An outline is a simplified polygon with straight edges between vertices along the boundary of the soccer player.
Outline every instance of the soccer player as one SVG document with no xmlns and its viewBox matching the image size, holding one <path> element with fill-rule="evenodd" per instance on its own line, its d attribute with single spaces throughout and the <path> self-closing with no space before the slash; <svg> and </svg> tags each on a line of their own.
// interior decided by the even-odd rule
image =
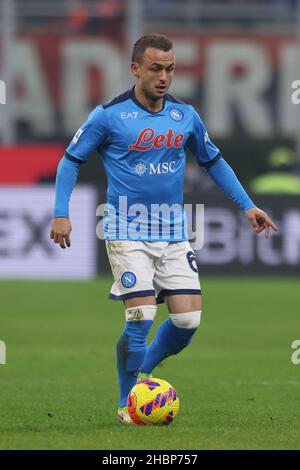
<svg viewBox="0 0 300 470">
<path fill-rule="evenodd" d="M 139 379 L 151 376 L 154 367 L 169 356 L 177 354 L 188 345 L 200 324 L 201 312 L 201 292 L 195 256 L 187 237 L 183 209 L 183 188 L 185 161 L 185 147 L 189 148 L 199 164 L 222 190 L 243 210 L 255 233 L 265 232 L 265 237 L 269 236 L 270 227 L 277 231 L 276 226 L 265 212 L 256 207 L 239 182 L 234 172 L 223 158 L 219 150 L 210 140 L 204 125 L 194 108 L 167 93 L 174 75 L 175 63 L 172 42 L 164 35 L 148 34 L 141 37 L 133 47 L 131 70 L 135 78 L 135 86 L 106 104 L 97 106 L 73 138 L 58 166 L 56 182 L 56 200 L 50 237 L 63 248 L 71 246 L 71 223 L 69 217 L 69 202 L 80 165 L 87 161 L 90 154 L 96 150 L 101 154 L 108 180 L 107 207 L 104 216 L 104 231 L 108 256 L 115 281 L 111 289 L 110 298 L 123 301 L 125 308 L 125 326 L 117 344 L 117 365 L 120 390 L 118 417 L 124 423 L 131 423 L 126 406 L 127 394 Z M 147 348 L 147 338 L 156 314 L 156 304 L 166 302 L 169 312 L 169 319 L 161 324 L 151 344 Z M 161 209 L 166 207 L 172 209 L 167 213 Z M 153 207 L 159 210 L 152 213 Z"/>
</svg>

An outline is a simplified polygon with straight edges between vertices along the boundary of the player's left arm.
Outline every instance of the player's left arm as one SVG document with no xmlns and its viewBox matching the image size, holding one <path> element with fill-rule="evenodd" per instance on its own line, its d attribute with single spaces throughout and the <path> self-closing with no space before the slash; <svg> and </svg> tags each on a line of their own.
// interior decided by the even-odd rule
<svg viewBox="0 0 300 470">
<path fill-rule="evenodd" d="M 244 212 L 247 218 L 252 225 L 253 229 L 256 234 L 265 231 L 265 237 L 269 238 L 270 227 L 276 231 L 279 229 L 264 210 L 257 208 L 239 181 L 233 170 L 230 166 L 224 159 L 219 150 L 210 139 L 206 129 L 198 113 L 192 107 L 193 117 L 193 124 L 192 131 L 187 143 L 187 146 L 196 158 L 200 166 L 203 167 L 208 174 L 220 189 L 222 189 Z"/>
<path fill-rule="evenodd" d="M 255 205 L 239 181 L 233 170 L 219 153 L 218 156 L 211 160 L 210 163 L 202 164 L 209 175 L 220 189 L 222 189 L 235 203 L 239 205 L 244 212 L 247 218 L 252 225 L 255 235 L 265 230 L 265 237 L 268 239 L 271 228 L 277 232 L 278 228 L 265 211 L 262 210 L 255 206 Z"/>
</svg>

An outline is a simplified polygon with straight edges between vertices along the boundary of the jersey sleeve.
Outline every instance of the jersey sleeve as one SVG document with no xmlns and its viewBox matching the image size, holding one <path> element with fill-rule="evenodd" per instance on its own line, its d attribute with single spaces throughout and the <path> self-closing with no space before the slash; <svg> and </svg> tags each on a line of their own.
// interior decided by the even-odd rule
<svg viewBox="0 0 300 470">
<path fill-rule="evenodd" d="M 256 207 L 239 181 L 233 170 L 224 159 L 221 157 L 215 160 L 215 162 L 210 165 L 207 165 L 204 169 L 220 189 L 224 191 L 235 203 L 239 205 L 241 209 L 245 212 L 249 209 Z"/>
<path fill-rule="evenodd" d="M 198 114 L 192 106 L 193 120 L 193 124 L 191 134 L 186 144 L 189 149 L 197 160 L 200 166 L 205 166 L 211 162 L 220 152 L 219 148 L 214 145 L 210 139 L 207 131 L 203 122 Z"/>
<path fill-rule="evenodd" d="M 66 150 L 66 153 L 84 162 L 88 160 L 88 158 L 105 140 L 107 133 L 106 119 L 105 112 L 101 105 L 95 108 L 90 114 L 85 122 L 78 130 Z"/>
<path fill-rule="evenodd" d="M 63 156 L 63 158 L 61 159 L 57 169 L 55 189 L 55 205 L 54 210 L 53 217 L 69 217 L 69 203 L 73 189 L 76 183 L 78 172 L 80 166 L 80 162 L 75 162 Z"/>
</svg>

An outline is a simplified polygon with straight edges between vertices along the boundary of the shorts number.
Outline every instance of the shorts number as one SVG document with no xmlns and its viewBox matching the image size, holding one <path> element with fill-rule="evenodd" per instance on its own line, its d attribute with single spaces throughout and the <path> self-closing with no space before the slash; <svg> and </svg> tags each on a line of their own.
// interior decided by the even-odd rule
<svg viewBox="0 0 300 470">
<path fill-rule="evenodd" d="M 198 273 L 198 270 L 196 261 L 196 257 L 194 253 L 195 252 L 189 251 L 186 256 L 190 267 L 194 272 Z"/>
</svg>

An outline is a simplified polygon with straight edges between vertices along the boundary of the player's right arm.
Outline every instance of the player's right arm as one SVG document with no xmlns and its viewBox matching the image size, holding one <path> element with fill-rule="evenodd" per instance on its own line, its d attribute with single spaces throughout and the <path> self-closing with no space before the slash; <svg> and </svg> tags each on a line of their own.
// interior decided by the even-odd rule
<svg viewBox="0 0 300 470">
<path fill-rule="evenodd" d="M 77 132 L 67 149 L 58 166 L 56 177 L 55 192 L 55 204 L 50 235 L 53 242 L 59 244 L 63 249 L 71 246 L 71 240 L 70 236 L 72 228 L 69 213 L 69 204 L 72 192 L 76 183 L 79 168 L 81 164 L 87 161 L 92 152 L 96 150 L 103 142 L 106 136 L 106 131 L 104 110 L 102 106 L 98 106 L 89 116 L 87 120 Z"/>
</svg>

